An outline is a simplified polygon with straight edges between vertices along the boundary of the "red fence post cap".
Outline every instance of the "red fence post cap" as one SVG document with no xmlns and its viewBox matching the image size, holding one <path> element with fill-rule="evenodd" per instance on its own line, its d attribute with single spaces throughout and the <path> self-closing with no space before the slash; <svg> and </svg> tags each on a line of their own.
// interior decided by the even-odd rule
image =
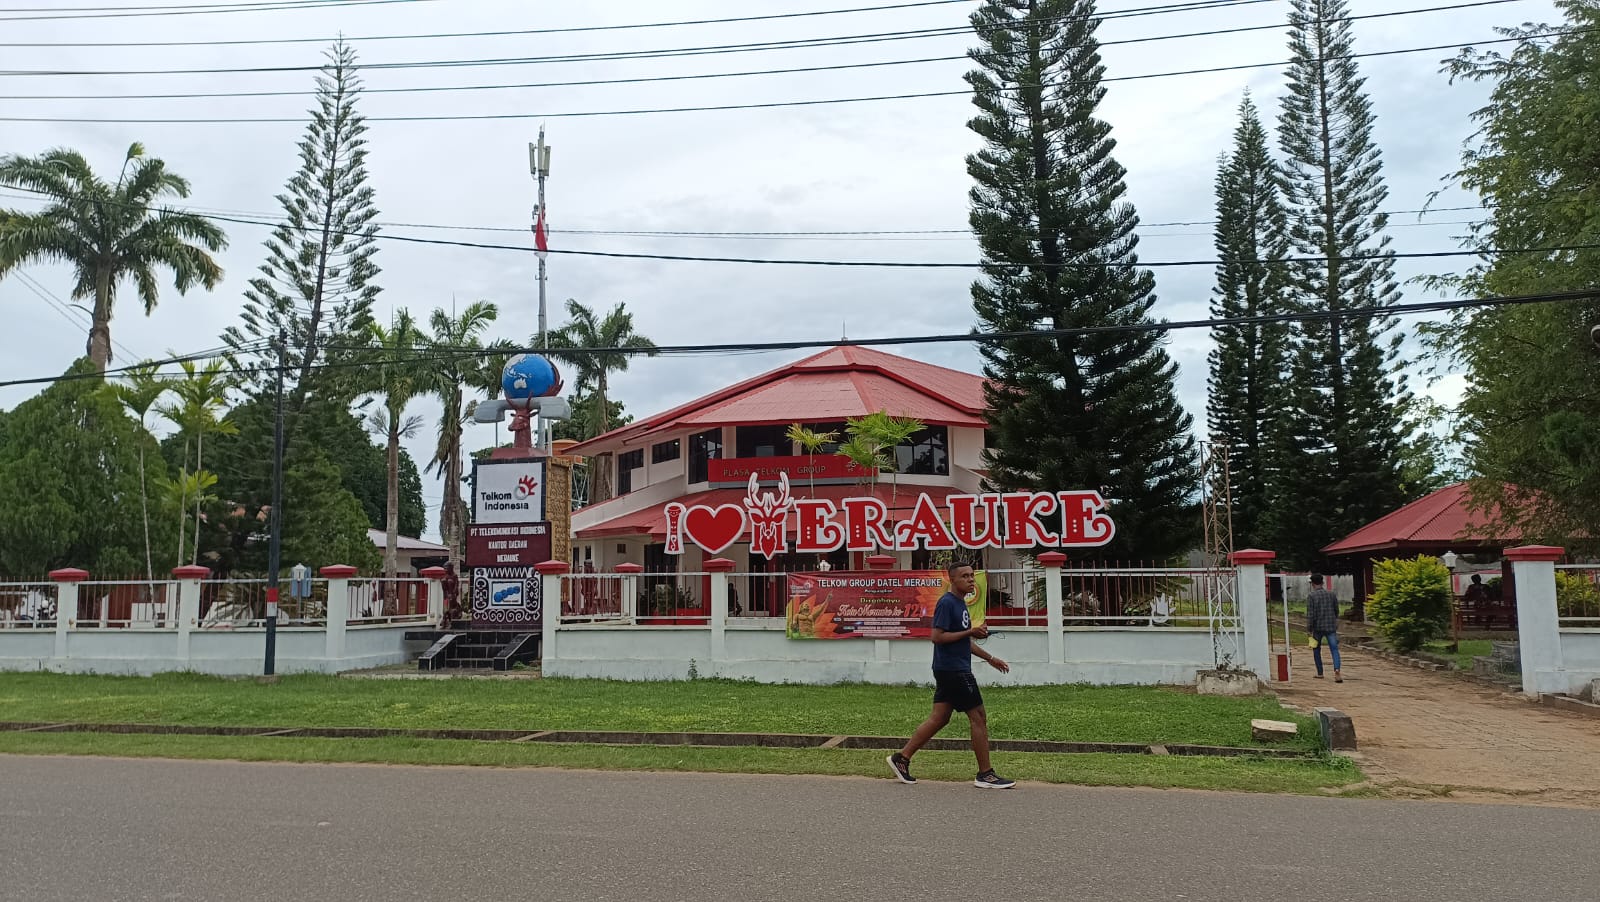
<svg viewBox="0 0 1600 902">
<path fill-rule="evenodd" d="M 1038 561 L 1041 566 L 1048 568 L 1058 568 L 1063 567 L 1067 560 L 1067 554 L 1060 552 L 1044 552 L 1038 556 Z"/>
<path fill-rule="evenodd" d="M 535 565 L 535 569 L 541 576 L 562 575 L 569 573 L 571 570 L 571 565 L 564 561 L 549 560 Z"/>
<path fill-rule="evenodd" d="M 731 572 L 735 569 L 735 564 L 732 560 L 723 558 L 712 558 L 705 561 L 703 566 L 705 571 L 714 573 L 721 572 Z"/>
<path fill-rule="evenodd" d="M 425 579 L 434 580 L 443 580 L 447 574 L 446 570 L 441 567 L 430 567 L 419 570 L 419 576 Z"/>
<path fill-rule="evenodd" d="M 319 572 L 323 577 L 331 579 L 348 579 L 357 575 L 358 571 L 358 567 L 347 565 L 329 565 L 321 568 Z"/>
<path fill-rule="evenodd" d="M 85 570 L 77 568 L 61 568 L 49 572 L 48 576 L 51 581 L 58 582 L 70 582 L 74 583 L 85 581 L 89 578 L 90 574 Z"/>
<path fill-rule="evenodd" d="M 1232 553 L 1230 557 L 1231 563 L 1242 566 L 1255 565 L 1263 566 L 1274 560 L 1276 556 L 1275 552 L 1258 549 L 1243 549 Z"/>
<path fill-rule="evenodd" d="M 1556 562 L 1565 557 L 1565 549 L 1557 546 L 1539 545 L 1532 545 L 1512 548 L 1504 550 L 1504 556 L 1511 561 L 1534 562 Z"/>
<path fill-rule="evenodd" d="M 631 563 L 623 563 L 615 566 L 615 572 L 622 574 L 638 574 L 642 573 L 644 569 L 642 565 Z"/>
<path fill-rule="evenodd" d="M 890 555 L 874 555 L 866 558 L 866 565 L 873 570 L 892 570 L 897 566 L 898 562 L 897 557 Z"/>
<path fill-rule="evenodd" d="M 177 567 L 172 570 L 172 575 L 179 579 L 188 579 L 199 580 L 204 579 L 210 575 L 211 571 L 208 567 L 196 565 L 186 565 Z"/>
</svg>

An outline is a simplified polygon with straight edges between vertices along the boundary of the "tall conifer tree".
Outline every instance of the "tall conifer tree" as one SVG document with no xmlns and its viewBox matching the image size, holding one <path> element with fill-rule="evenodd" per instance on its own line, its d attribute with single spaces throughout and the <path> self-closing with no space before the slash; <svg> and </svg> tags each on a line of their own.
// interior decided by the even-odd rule
<svg viewBox="0 0 1600 902">
<path fill-rule="evenodd" d="M 1350 20 L 1346 0 L 1294 0 L 1290 16 L 1290 63 L 1279 122 L 1285 201 L 1289 211 L 1291 246 L 1296 255 L 1312 259 L 1294 267 L 1294 302 L 1306 313 L 1332 314 L 1330 318 L 1303 321 L 1295 333 L 1279 496 L 1273 504 L 1273 540 L 1278 552 L 1294 565 L 1310 566 L 1325 545 L 1404 503 L 1399 455 L 1404 442 L 1404 380 L 1398 376 L 1397 337 L 1385 340 L 1392 326 L 1369 312 L 1394 304 L 1398 297 L 1381 206 L 1387 195 L 1379 150 L 1372 141 L 1373 114 L 1354 60 Z"/>
<path fill-rule="evenodd" d="M 1279 322 L 1214 327 L 1214 348 L 1209 357 L 1209 389 L 1207 415 L 1210 440 L 1220 446 L 1229 465 L 1235 546 L 1266 547 L 1261 528 L 1277 480 L 1276 437 L 1286 394 L 1283 383 L 1288 365 L 1288 324 Z M 1225 319 L 1283 314 L 1289 310 L 1289 275 L 1284 261 L 1288 246 L 1287 223 L 1278 184 L 1278 176 L 1254 102 L 1247 96 L 1241 103 L 1233 150 L 1222 159 L 1217 178 L 1215 247 L 1219 257 L 1211 315 Z"/>
<path fill-rule="evenodd" d="M 1092 0 L 988 0 L 971 17 L 981 45 L 969 53 L 978 67 L 967 76 L 979 113 L 969 124 L 985 143 L 967 162 L 972 179 L 970 224 L 979 238 L 983 273 L 971 289 L 982 328 L 1001 331 L 1143 325 L 1151 322 L 1154 278 L 1136 262 L 1136 212 L 1125 196 L 1124 171 L 1114 158 L 1109 124 L 1096 117 L 1103 73 Z M 1110 501 L 1119 528 L 1115 542 L 1093 556 L 1127 559 L 1168 559 L 1192 547 L 1199 528 L 1193 502 L 1198 479 L 1190 419 L 1176 402 L 1175 369 L 1156 332 L 1107 332 L 1010 340 L 981 348 L 988 377 L 990 481 L 1004 490 L 1098 488 Z"/>
<path fill-rule="evenodd" d="M 331 389 L 328 379 L 316 380 L 317 365 L 329 355 L 326 345 L 334 345 L 333 356 L 351 353 L 370 320 L 379 289 L 375 281 L 380 271 L 375 261 L 378 212 L 366 167 L 366 125 L 356 106 L 362 90 L 354 48 L 340 40 L 327 50 L 327 61 L 317 79 L 316 104 L 299 147 L 301 167 L 278 198 L 285 217 L 266 242 L 267 259 L 247 290 L 241 324 L 227 329 L 223 336 L 246 375 L 270 394 L 277 358 L 275 347 L 262 350 L 267 342 L 275 342 L 281 330 L 287 334 L 286 406 L 290 420 L 285 443 L 293 444 L 293 420 L 316 385 Z M 334 394 L 354 395 L 356 386 L 350 385 Z"/>
</svg>

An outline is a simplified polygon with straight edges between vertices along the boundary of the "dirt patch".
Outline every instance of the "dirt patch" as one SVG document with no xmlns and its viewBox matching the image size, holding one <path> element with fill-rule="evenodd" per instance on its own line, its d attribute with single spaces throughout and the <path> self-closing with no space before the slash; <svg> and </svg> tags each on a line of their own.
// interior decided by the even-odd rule
<svg viewBox="0 0 1600 902">
<path fill-rule="evenodd" d="M 1417 670 L 1353 648 L 1344 657 L 1344 683 L 1316 679 L 1309 649 L 1294 650 L 1291 685 L 1277 688 L 1283 702 L 1305 711 L 1324 706 L 1337 708 L 1352 716 L 1361 752 L 1359 762 L 1373 784 L 1388 796 L 1553 804 L 1600 808 L 1600 732 L 1591 718 L 1534 705 L 1522 696 L 1444 674 Z"/>
</svg>

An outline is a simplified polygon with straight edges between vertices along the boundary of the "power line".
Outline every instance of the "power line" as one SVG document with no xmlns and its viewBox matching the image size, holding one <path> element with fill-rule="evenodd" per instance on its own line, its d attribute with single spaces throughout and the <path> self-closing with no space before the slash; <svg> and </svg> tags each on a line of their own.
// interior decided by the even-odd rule
<svg viewBox="0 0 1600 902">
<path fill-rule="evenodd" d="M 546 56 L 416 61 L 383 63 L 364 63 L 358 68 L 366 70 L 461 68 L 465 67 L 653 59 L 837 46 L 954 36 L 1009 29 L 1009 25 L 980 30 L 965 24 L 954 26 L 826 37 L 632 51 L 616 51 Z M 137 70 L 0 70 L 0 76 L 93 76 L 296 73 L 322 71 L 323 64 L 316 65 Z M 1179 2 L 1086 15 L 1074 14 L 1040 21 L 1054 23 L 1087 19 L 1106 20 L 1171 14 L 1257 4 L 1276 0 L 1181 0 Z"/>
<path fill-rule="evenodd" d="M 319 10 L 333 8 L 436 2 L 440 0 L 264 0 L 264 2 L 231 4 L 196 4 L 175 6 L 58 8 L 14 8 L 0 9 L 0 13 L 39 13 L 34 15 L 0 17 L 0 21 L 20 22 L 163 17 L 261 12 Z"/>
<path fill-rule="evenodd" d="M 1211 259 L 1165 261 L 1115 262 L 1073 262 L 1057 264 L 1034 262 L 853 261 L 818 259 L 784 259 L 663 254 L 552 248 L 547 253 L 574 256 L 683 262 L 700 262 L 849 268 L 974 269 L 1001 267 L 1047 269 L 1116 268 L 1126 266 L 1134 268 L 1173 268 L 1221 265 L 1222 261 Z M 1600 248 L 1600 243 L 1545 247 L 1506 249 L 1479 249 L 1398 253 L 1390 251 L 1372 254 L 1350 255 L 1338 259 L 1349 261 L 1372 259 L 1429 259 L 1559 253 Z M 526 253 L 536 252 L 534 248 L 522 245 L 504 245 L 378 233 L 376 239 L 404 243 Z M 212 214 L 194 213 L 214 221 L 277 229 L 281 222 Z M 1291 265 L 1329 262 L 1325 257 L 1286 257 L 1274 262 Z M 45 195 L 42 191 L 13 185 L 7 187 L 32 194 Z M 353 236 L 365 234 L 331 230 L 331 234 Z"/>
<path fill-rule="evenodd" d="M 74 304 L 62 300 L 51 292 L 35 278 L 25 271 L 17 270 L 13 274 L 23 285 L 75 327 L 79 329 L 93 324 L 92 315 Z M 142 357 L 114 338 L 110 338 L 110 342 L 116 350 L 130 358 L 137 359 Z"/>
<path fill-rule="evenodd" d="M 362 88 L 362 94 L 399 94 L 511 90 L 654 83 L 828 72 L 959 61 L 969 57 L 958 55 L 728 72 L 526 83 Z M 85 100 L 167 100 L 312 96 L 316 91 L 295 90 L 291 91 L 235 91 L 126 94 L 92 94 L 8 95 L 0 100 L 36 101 Z M 1259 25 L 1101 41 L 1101 47 L 1285 29 L 1284 23 Z M 1476 0 L 1472 2 L 1346 17 L 1351 21 L 1423 14 L 1526 1 L 1522 0 Z"/>
<path fill-rule="evenodd" d="M 666 345 L 648 349 L 616 347 L 604 348 L 518 348 L 508 352 L 564 355 L 625 353 L 631 356 L 698 356 L 727 353 L 786 351 L 828 347 L 971 343 L 988 344 L 1022 340 L 1060 338 L 1101 334 L 1142 334 L 1272 323 L 1318 321 L 1338 319 L 1382 318 L 1476 308 L 1486 308 L 1600 299 L 1600 288 L 1571 291 L 1430 301 L 1330 311 L 1305 311 L 1289 313 L 1180 321 L 1163 321 L 1053 329 L 1038 329 L 997 332 L 974 332 L 854 339 Z M 424 346 L 403 358 L 334 361 L 313 365 L 314 370 L 381 365 L 406 361 L 422 363 L 506 355 L 507 350 L 476 347 Z M 83 373 L 0 381 L 0 388 L 34 384 L 48 384 L 75 379 L 97 379 L 126 372 L 134 367 L 121 367 L 100 373 Z M 155 363 L 158 367 L 193 361 L 223 359 L 235 350 L 218 348 L 208 352 L 172 357 Z M 323 344 L 328 350 L 373 351 L 368 347 Z"/>
<path fill-rule="evenodd" d="M 973 0 L 923 0 L 888 5 L 764 15 L 608 25 L 469 32 L 294 38 L 218 40 L 102 42 L 22 42 L 0 43 L 0 46 L 53 48 L 74 47 L 157 47 L 316 44 L 326 44 L 338 40 L 354 43 L 380 41 L 450 39 L 580 33 L 739 23 L 874 12 L 973 2 Z"/>
<path fill-rule="evenodd" d="M 872 96 L 661 108 L 549 112 L 380 116 L 362 117 L 368 122 L 496 121 L 559 118 L 581 118 L 699 112 L 757 110 L 934 98 L 970 95 L 969 89 Z M 13 122 L 94 124 L 301 124 L 304 118 L 278 117 L 95 118 L 4 116 L 0 121 Z M 1218 73 L 1287 66 L 1293 61 L 1276 61 L 1101 78 L 1099 84 Z M 1450 50 L 1529 40 L 1523 37 L 1506 38 L 1350 54 L 1328 58 L 1323 61 L 1370 58 L 1444 50 Z M 1553 32 L 1539 38 L 1550 38 L 1600 29 L 1584 28 Z M 1007 86 L 1004 90 L 1016 90 L 1023 87 L 1059 88 L 1070 82 L 1058 82 L 1039 86 Z"/>
</svg>

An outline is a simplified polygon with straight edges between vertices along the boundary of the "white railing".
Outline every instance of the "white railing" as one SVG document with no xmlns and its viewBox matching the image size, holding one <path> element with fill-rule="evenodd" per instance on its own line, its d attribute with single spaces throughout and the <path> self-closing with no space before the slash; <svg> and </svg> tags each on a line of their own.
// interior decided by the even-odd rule
<svg viewBox="0 0 1600 902">
<path fill-rule="evenodd" d="M 201 581 L 201 627 L 208 629 L 264 628 L 269 579 L 264 578 L 230 578 Z M 328 579 L 312 578 L 310 598 L 293 597 L 290 578 L 285 573 L 279 579 L 279 611 L 276 626 L 285 628 L 298 627 L 324 627 L 327 622 Z"/>
<path fill-rule="evenodd" d="M 178 626 L 179 590 L 177 581 L 103 580 L 77 583 L 77 612 L 64 612 L 78 629 L 125 629 L 176 630 Z"/>
<path fill-rule="evenodd" d="M 348 580 L 348 625 L 354 625 L 426 622 L 429 618 L 429 581 L 417 578 L 366 578 Z"/>
<path fill-rule="evenodd" d="M 1556 564 L 1555 569 L 1556 573 L 1557 621 L 1559 627 L 1582 629 L 1600 628 L 1600 564 Z"/>
<path fill-rule="evenodd" d="M 1236 592 L 1216 593 L 1211 582 L 1221 580 L 1233 585 L 1238 578 L 1232 569 L 1129 567 L 1125 568 L 1068 569 L 1061 570 L 1064 621 L 1068 627 L 1154 628 L 1158 629 L 1201 628 L 1239 629 L 1240 617 L 1236 604 L 1214 607 L 1213 599 L 1219 594 L 1237 598 Z"/>
<path fill-rule="evenodd" d="M 15 582 L 11 583 L 0 583 L 0 629 L 54 629 L 56 625 L 57 607 L 56 584 L 48 582 Z"/>
<path fill-rule="evenodd" d="M 1001 629 L 1019 628 L 1044 629 L 1048 624 L 1045 571 L 1039 568 L 985 570 L 984 588 L 987 594 L 985 601 L 985 623 L 992 628 Z"/>
<path fill-rule="evenodd" d="M 709 572 L 673 572 L 641 573 L 572 573 L 561 576 L 560 623 L 606 623 L 645 626 L 710 626 L 709 596 L 706 587 L 710 576 Z"/>
</svg>

